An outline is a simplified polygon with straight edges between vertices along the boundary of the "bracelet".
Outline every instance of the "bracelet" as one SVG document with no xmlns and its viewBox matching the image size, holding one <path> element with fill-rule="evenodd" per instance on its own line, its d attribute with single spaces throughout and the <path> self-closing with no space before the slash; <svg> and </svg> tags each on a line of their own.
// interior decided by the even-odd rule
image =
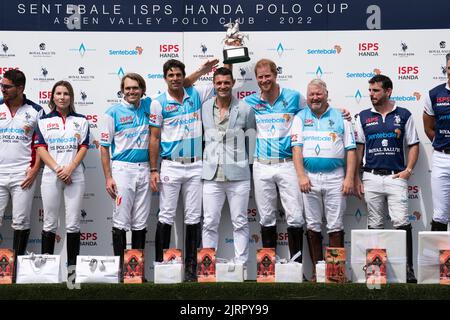
<svg viewBox="0 0 450 320">
<path fill-rule="evenodd" d="M 404 169 L 411 175 L 412 173 L 412 169 L 408 168 Z"/>
<path fill-rule="evenodd" d="M 151 168 L 150 171 L 151 173 L 160 171 L 157 169 L 159 168 Z"/>
</svg>

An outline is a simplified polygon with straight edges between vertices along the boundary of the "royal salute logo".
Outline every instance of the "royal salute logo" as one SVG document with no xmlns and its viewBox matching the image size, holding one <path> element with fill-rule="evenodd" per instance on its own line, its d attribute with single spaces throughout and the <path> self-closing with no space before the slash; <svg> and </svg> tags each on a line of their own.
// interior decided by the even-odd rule
<svg viewBox="0 0 450 320">
<path fill-rule="evenodd" d="M 72 71 L 76 71 L 73 73 L 68 75 L 68 79 L 72 81 L 78 82 L 79 81 L 90 81 L 95 80 L 95 76 L 90 71 L 90 69 L 88 69 L 84 66 L 80 66 L 74 70 Z"/>
<path fill-rule="evenodd" d="M 292 74 L 287 73 L 286 70 L 283 66 L 277 66 L 277 75 L 278 73 L 277 79 L 280 81 L 287 81 L 293 79 L 293 78 Z"/>
<path fill-rule="evenodd" d="M 363 57 L 370 57 L 379 56 L 379 50 L 380 46 L 378 42 L 363 42 L 358 44 L 358 56 Z"/>
<path fill-rule="evenodd" d="M 35 58 L 51 58 L 56 56 L 56 52 L 52 50 L 47 50 L 47 48 L 46 43 L 42 42 L 36 47 L 35 48 L 35 49 L 28 52 L 29 55 Z"/>
<path fill-rule="evenodd" d="M 447 44 L 447 42 L 442 40 L 437 43 L 436 44 L 433 48 L 428 50 L 428 54 L 430 54 L 434 56 L 444 56 L 449 53 L 450 53 L 450 45 Z"/>
</svg>

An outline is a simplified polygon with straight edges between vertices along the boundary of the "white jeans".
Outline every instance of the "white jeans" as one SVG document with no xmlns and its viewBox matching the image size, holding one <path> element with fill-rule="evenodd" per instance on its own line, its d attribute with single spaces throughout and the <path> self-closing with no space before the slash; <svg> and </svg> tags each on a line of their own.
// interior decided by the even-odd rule
<svg viewBox="0 0 450 320">
<path fill-rule="evenodd" d="M 255 199 L 260 219 L 260 225 L 267 227 L 276 225 L 276 216 L 278 212 L 276 186 L 278 186 L 282 205 L 284 209 L 288 226 L 293 227 L 302 227 L 304 223 L 303 212 L 303 203 L 295 169 L 292 161 L 275 164 L 263 164 L 255 161 L 253 167 L 253 175 L 255 191 Z"/>
<path fill-rule="evenodd" d="M 364 185 L 364 196 L 368 210 L 368 224 L 369 228 L 378 229 L 383 228 L 384 222 L 384 209 L 387 201 L 389 215 L 395 228 L 409 224 L 408 215 L 408 185 L 407 180 L 399 178 L 393 179 L 391 175 L 382 176 L 373 174 L 369 172 L 364 172 L 362 180 Z"/>
<path fill-rule="evenodd" d="M 141 230 L 147 227 L 147 219 L 150 212 L 151 191 L 149 181 L 150 172 L 148 163 L 131 163 L 119 161 L 113 161 L 112 166 L 112 175 L 117 185 L 118 192 L 113 213 L 113 227 L 127 231 L 132 230 Z"/>
<path fill-rule="evenodd" d="M 317 232 L 321 232 L 322 220 L 324 214 L 326 219 L 328 233 L 344 230 L 343 220 L 343 216 L 346 204 L 346 199 L 342 192 L 342 186 L 344 179 L 344 168 L 339 168 L 331 172 L 319 173 L 306 172 L 312 185 L 311 192 L 309 193 L 302 193 L 305 210 L 305 217 L 307 225 L 307 229 Z"/>
<path fill-rule="evenodd" d="M 173 225 L 176 213 L 180 190 L 182 194 L 185 214 L 184 220 L 185 224 L 195 224 L 200 223 L 202 202 L 202 182 L 201 178 L 202 172 L 202 161 L 197 161 L 192 163 L 186 164 L 168 160 L 163 160 L 161 164 L 160 177 L 161 181 L 160 186 L 160 203 L 159 222 L 171 225 Z"/>
<path fill-rule="evenodd" d="M 80 231 L 80 225 L 81 209 L 85 186 L 85 178 L 82 170 L 77 170 L 71 175 L 72 183 L 73 184 L 67 185 L 57 177 L 56 173 L 52 171 L 45 171 L 42 177 L 41 188 L 42 199 L 44 214 L 43 231 L 56 233 L 58 226 L 58 219 L 60 212 L 61 197 L 64 196 L 65 208 L 65 218 L 66 224 L 65 228 L 67 233 L 76 233 Z"/>
<path fill-rule="evenodd" d="M 223 206 L 226 198 L 228 199 L 230 210 L 230 214 L 233 227 L 233 236 L 235 256 L 236 260 L 246 264 L 248 259 L 249 231 L 247 213 L 250 190 L 250 180 L 221 182 L 204 180 L 203 185 L 203 211 L 204 213 L 202 239 L 204 248 L 214 248 L 217 250 L 219 237 L 218 232 L 219 225 Z"/>
<path fill-rule="evenodd" d="M 431 186 L 432 190 L 433 208 L 434 206 L 433 220 L 440 223 L 447 224 L 450 218 L 450 154 L 446 154 L 438 151 L 433 151 L 432 160 Z"/>
<path fill-rule="evenodd" d="M 22 189 L 20 185 L 25 178 L 26 174 L 24 171 L 23 173 L 0 173 L 0 226 L 2 224 L 4 213 L 9 200 L 10 194 L 12 201 L 12 228 L 15 230 L 25 230 L 30 229 L 30 219 L 32 203 L 36 186 L 36 182 L 33 182 L 32 186 L 28 189 Z"/>
</svg>

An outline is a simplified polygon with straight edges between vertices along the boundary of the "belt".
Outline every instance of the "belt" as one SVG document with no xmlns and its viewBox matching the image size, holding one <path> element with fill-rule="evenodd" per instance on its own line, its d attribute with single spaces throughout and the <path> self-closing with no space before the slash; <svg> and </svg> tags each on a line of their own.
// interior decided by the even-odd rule
<svg viewBox="0 0 450 320">
<path fill-rule="evenodd" d="M 285 158 L 277 159 L 279 158 L 269 159 L 262 159 L 258 158 L 257 160 L 259 163 L 266 164 L 275 164 L 288 162 L 292 161 L 292 158 Z"/>
<path fill-rule="evenodd" d="M 197 162 L 197 161 L 201 160 L 201 157 L 182 157 L 174 158 L 166 157 L 162 157 L 163 160 L 167 160 L 182 163 L 180 164 L 185 164 Z"/>
<path fill-rule="evenodd" d="M 445 153 L 446 154 L 450 154 L 450 149 L 433 149 L 439 152 Z"/>
<path fill-rule="evenodd" d="M 395 170 L 381 169 L 376 169 L 364 168 L 363 171 L 373 173 L 371 174 L 382 175 L 391 175 L 396 174 L 400 172 L 399 170 Z"/>
</svg>

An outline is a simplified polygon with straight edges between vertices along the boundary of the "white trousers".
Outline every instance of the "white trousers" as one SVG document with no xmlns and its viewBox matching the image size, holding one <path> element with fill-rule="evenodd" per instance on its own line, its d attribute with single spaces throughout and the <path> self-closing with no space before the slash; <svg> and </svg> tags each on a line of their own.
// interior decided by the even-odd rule
<svg viewBox="0 0 450 320">
<path fill-rule="evenodd" d="M 80 223 L 82 204 L 85 187 L 85 179 L 83 171 L 81 170 L 74 171 L 71 176 L 73 184 L 67 185 L 57 177 L 55 172 L 46 170 L 42 175 L 41 190 L 44 215 L 43 229 L 44 231 L 56 233 L 58 226 L 58 219 L 60 212 L 61 199 L 64 197 L 65 209 L 65 218 L 66 224 L 65 228 L 67 233 L 76 233 L 80 231 Z"/>
<path fill-rule="evenodd" d="M 11 195 L 12 202 L 12 228 L 15 230 L 25 230 L 30 229 L 30 219 L 32 204 L 36 185 L 35 181 L 29 189 L 22 189 L 20 185 L 25 178 L 26 174 L 24 171 L 23 173 L 0 173 L 0 225 L 2 225 L 5 210 Z"/>
<path fill-rule="evenodd" d="M 202 235 L 203 247 L 208 248 L 215 248 L 217 251 L 219 235 L 218 231 L 223 205 L 227 197 L 229 203 L 231 220 L 233 227 L 233 236 L 235 256 L 235 260 L 246 264 L 248 259 L 249 233 L 248 219 L 247 214 L 250 189 L 250 180 L 221 182 L 219 181 L 211 181 L 205 180 L 203 183 L 203 214 L 204 212 Z"/>
<path fill-rule="evenodd" d="M 433 151 L 432 160 L 432 165 L 431 182 L 433 205 L 434 210 L 433 215 L 433 220 L 440 223 L 447 224 L 450 219 L 450 154 L 446 154 L 438 151 Z"/>
<path fill-rule="evenodd" d="M 147 227 L 147 221 L 150 211 L 151 192 L 149 182 L 150 172 L 148 163 L 133 163 L 118 161 L 113 161 L 112 166 L 112 175 L 116 183 L 118 191 L 113 212 L 113 227 L 127 231 L 132 230 L 141 230 Z"/>
<path fill-rule="evenodd" d="M 160 203 L 159 222 L 171 225 L 173 225 L 176 213 L 180 190 L 183 198 L 184 210 L 185 215 L 184 222 L 190 225 L 200 223 L 202 202 L 202 182 L 201 178 L 202 172 L 202 161 L 197 161 L 193 163 L 185 164 L 164 159 L 161 163 L 160 177 L 161 181 L 160 186 Z"/>
<path fill-rule="evenodd" d="M 408 213 L 408 185 L 407 180 L 399 178 L 393 179 L 392 175 L 383 176 L 373 174 L 369 172 L 364 172 L 362 180 L 364 185 L 364 196 L 368 210 L 368 228 L 381 229 L 384 225 L 384 217 L 386 202 L 387 201 L 388 212 L 394 227 L 397 228 L 409 224 Z"/>
<path fill-rule="evenodd" d="M 275 164 L 265 164 L 255 161 L 253 167 L 253 175 L 255 191 L 255 199 L 260 219 L 260 224 L 266 227 L 275 226 L 278 211 L 276 186 L 278 187 L 283 208 L 285 213 L 288 226 L 293 227 L 302 227 L 304 223 L 303 212 L 303 203 L 295 169 L 292 161 Z"/>
<path fill-rule="evenodd" d="M 343 217 L 346 204 L 346 198 L 342 192 L 342 186 L 344 179 L 344 168 L 339 168 L 331 172 L 321 173 L 316 173 L 306 172 L 312 185 L 311 192 L 309 193 L 302 193 L 305 210 L 305 216 L 307 227 L 307 229 L 316 232 L 320 232 L 324 215 L 327 222 L 327 232 L 330 233 L 344 230 Z"/>
</svg>

